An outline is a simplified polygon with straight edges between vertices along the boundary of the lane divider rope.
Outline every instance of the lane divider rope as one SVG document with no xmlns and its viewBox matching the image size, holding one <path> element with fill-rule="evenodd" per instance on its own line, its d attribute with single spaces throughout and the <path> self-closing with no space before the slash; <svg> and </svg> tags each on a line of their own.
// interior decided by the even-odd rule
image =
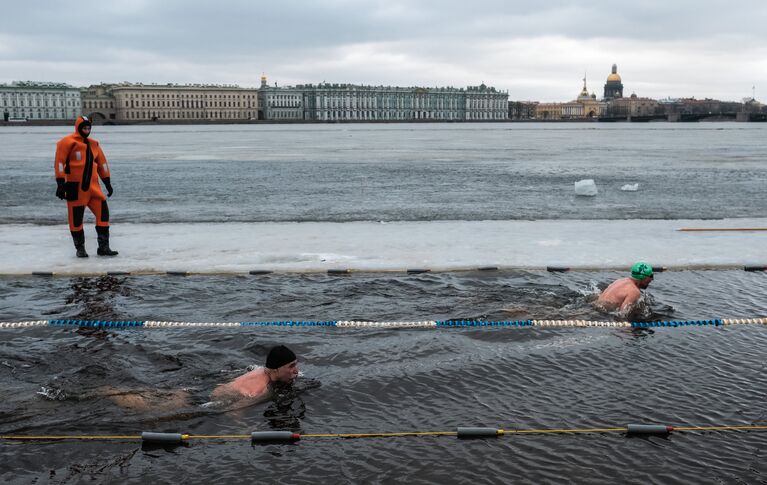
<svg viewBox="0 0 767 485">
<path fill-rule="evenodd" d="M 165 444 L 179 444 L 192 440 L 236 440 L 249 439 L 253 442 L 288 442 L 309 438 L 374 438 L 397 437 L 454 436 L 458 438 L 482 438 L 499 437 L 507 435 L 601 433 L 624 433 L 628 436 L 641 435 L 667 435 L 673 432 L 738 431 L 767 431 L 767 425 L 686 426 L 679 427 L 660 424 L 628 424 L 621 427 L 555 429 L 507 429 L 487 427 L 457 427 L 455 431 L 415 431 L 356 433 L 307 433 L 303 434 L 291 431 L 274 430 L 268 431 L 255 431 L 249 434 L 198 435 L 179 433 L 157 432 L 143 432 L 139 435 L 0 435 L 0 439 L 21 441 L 92 440 L 139 440 L 143 442 Z"/>
<path fill-rule="evenodd" d="M 431 273 L 446 273 L 481 271 L 536 271 L 559 272 L 582 271 L 625 271 L 625 266 L 599 266 L 595 265 L 579 266 L 555 265 L 537 266 L 515 266 L 492 265 L 488 266 L 443 267 L 431 268 L 344 268 L 289 270 L 272 269 L 232 270 L 141 270 L 130 271 L 126 270 L 110 271 L 39 271 L 8 273 L 0 273 L 0 277 L 91 277 L 114 276 L 161 276 L 178 277 L 201 276 L 237 276 L 250 275 L 254 276 L 304 274 L 319 274 L 324 273 L 330 276 L 349 276 L 357 274 L 403 273 L 409 275 L 421 275 Z M 721 264 L 707 263 L 667 266 L 654 266 L 654 272 L 700 270 L 724 270 L 767 271 L 767 264 L 755 261 L 741 264 Z M 767 230 L 767 228 L 745 228 L 736 230 L 758 231 Z M 732 231 L 737 229 L 715 229 L 721 231 Z M 679 229 L 678 231 L 692 230 L 694 229 Z"/>
<path fill-rule="evenodd" d="M 46 326 L 65 326 L 95 328 L 164 328 L 217 327 L 331 327 L 354 328 L 434 328 L 457 327 L 618 327 L 645 328 L 695 326 L 750 325 L 767 325 L 767 317 L 758 318 L 683 320 L 643 322 L 613 321 L 567 320 L 527 320 L 505 321 L 469 320 L 382 321 L 378 322 L 372 321 L 335 320 L 323 321 L 294 321 L 200 322 L 150 321 L 127 321 L 60 319 L 13 322 L 0 322 L 0 328 L 24 328 Z"/>
</svg>

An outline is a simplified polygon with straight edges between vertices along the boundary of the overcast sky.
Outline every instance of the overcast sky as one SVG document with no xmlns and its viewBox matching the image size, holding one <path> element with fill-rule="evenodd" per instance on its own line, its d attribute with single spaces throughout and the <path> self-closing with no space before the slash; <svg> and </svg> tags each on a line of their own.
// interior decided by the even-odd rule
<svg viewBox="0 0 767 485">
<path fill-rule="evenodd" d="M 286 85 L 323 82 L 410 86 L 464 86 L 484 83 L 509 92 L 509 100 L 569 101 L 579 94 L 585 72 L 589 89 L 600 97 L 612 64 L 616 63 L 624 84 L 624 93 L 656 98 L 693 96 L 735 100 L 750 96 L 755 85 L 757 99 L 767 102 L 767 0 L 646 0 L 636 1 L 598 0 L 574 2 L 555 0 L 363 0 L 215 0 L 103 0 L 99 1 L 7 0 L 0 4 L 0 84 L 18 80 L 58 81 L 80 86 L 104 82 L 211 83 L 257 86 L 262 71 L 272 84 Z"/>
</svg>

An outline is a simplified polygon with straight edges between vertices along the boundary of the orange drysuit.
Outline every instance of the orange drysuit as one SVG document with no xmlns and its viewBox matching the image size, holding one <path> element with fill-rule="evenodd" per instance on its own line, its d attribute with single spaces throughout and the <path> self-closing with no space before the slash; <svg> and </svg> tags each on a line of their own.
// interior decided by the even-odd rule
<svg viewBox="0 0 767 485">
<path fill-rule="evenodd" d="M 90 121 L 85 116 L 79 116 L 75 123 L 75 132 L 62 138 L 56 145 L 56 152 L 54 165 L 57 182 L 63 179 L 64 195 L 67 201 L 68 217 L 70 231 L 75 232 L 82 231 L 84 212 L 86 205 L 96 217 L 96 227 L 109 227 L 109 212 L 105 196 L 102 191 L 99 182 L 99 177 L 103 180 L 111 195 L 111 188 L 109 167 L 105 156 L 96 140 L 82 136 L 81 129 L 83 125 L 90 125 Z"/>
</svg>

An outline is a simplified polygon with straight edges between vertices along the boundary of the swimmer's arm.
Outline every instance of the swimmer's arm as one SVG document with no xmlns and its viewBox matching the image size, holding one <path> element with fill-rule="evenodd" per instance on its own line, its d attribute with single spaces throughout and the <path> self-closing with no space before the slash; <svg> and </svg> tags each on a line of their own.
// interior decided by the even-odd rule
<svg viewBox="0 0 767 485">
<path fill-rule="evenodd" d="M 632 293 L 626 296 L 619 309 L 621 312 L 625 311 L 638 302 L 640 295 L 639 291 L 638 293 Z"/>
<path fill-rule="evenodd" d="M 227 399 L 233 397 L 237 393 L 231 388 L 231 383 L 226 383 L 228 384 L 223 384 L 219 385 L 215 388 L 211 394 L 211 400 L 220 400 Z"/>
</svg>

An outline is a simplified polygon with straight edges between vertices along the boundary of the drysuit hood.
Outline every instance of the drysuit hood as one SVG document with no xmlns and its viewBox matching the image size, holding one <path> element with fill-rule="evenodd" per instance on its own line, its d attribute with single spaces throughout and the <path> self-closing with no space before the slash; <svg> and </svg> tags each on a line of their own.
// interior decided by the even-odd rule
<svg viewBox="0 0 767 485">
<path fill-rule="evenodd" d="M 89 136 L 83 133 L 82 128 L 85 126 L 92 126 L 91 121 L 85 116 L 79 116 L 75 122 L 75 130 L 79 135 L 85 139 Z"/>
</svg>

